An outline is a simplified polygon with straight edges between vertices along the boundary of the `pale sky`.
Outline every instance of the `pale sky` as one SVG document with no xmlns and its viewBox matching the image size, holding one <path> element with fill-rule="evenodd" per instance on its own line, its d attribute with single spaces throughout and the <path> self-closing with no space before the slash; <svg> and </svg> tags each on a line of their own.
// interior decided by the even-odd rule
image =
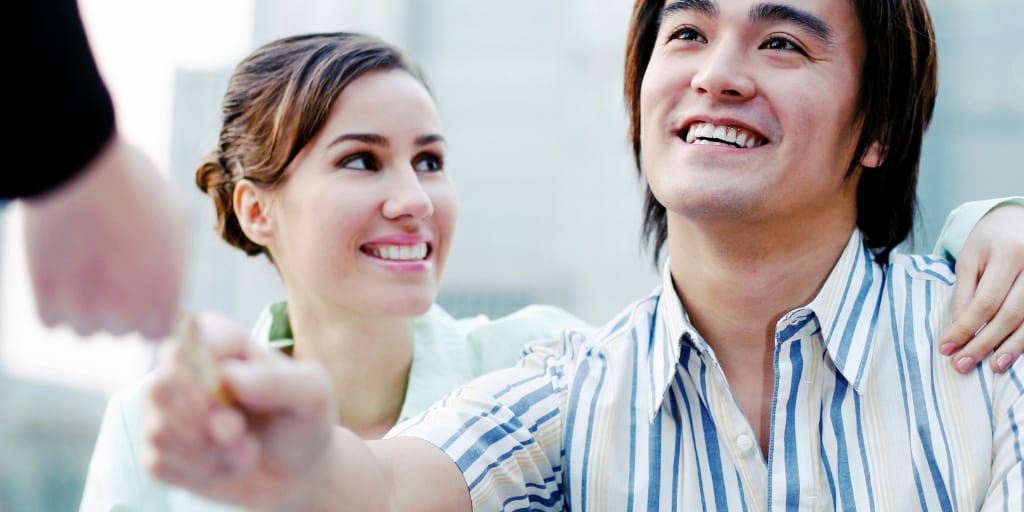
<svg viewBox="0 0 1024 512">
<path fill-rule="evenodd" d="M 252 25 L 252 0 L 78 0 L 92 49 L 115 104 L 121 134 L 148 153 L 160 169 L 166 173 L 169 165 L 172 90 L 175 69 L 207 69 L 233 65 L 249 51 Z M 20 210 L 14 204 L 0 219 L 5 222 L 2 284 L 3 306 L 0 336 L 0 359 L 4 372 L 18 377 L 110 392 L 133 381 L 149 368 L 154 346 L 134 338 L 113 339 L 108 336 L 96 336 L 88 340 L 80 340 L 68 329 L 44 329 L 36 316 L 28 284 L 21 241 Z"/>
</svg>

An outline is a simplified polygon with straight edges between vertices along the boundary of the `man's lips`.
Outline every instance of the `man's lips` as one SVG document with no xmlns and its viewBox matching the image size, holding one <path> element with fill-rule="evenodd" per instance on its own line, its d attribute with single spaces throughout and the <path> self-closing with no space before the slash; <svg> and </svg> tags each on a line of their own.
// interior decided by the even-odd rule
<svg viewBox="0 0 1024 512">
<path fill-rule="evenodd" d="M 723 122 L 694 121 L 684 126 L 679 135 L 687 144 L 705 144 L 729 146 L 736 148 L 749 149 L 764 145 L 768 142 L 767 138 L 750 128 L 733 123 Z"/>
</svg>

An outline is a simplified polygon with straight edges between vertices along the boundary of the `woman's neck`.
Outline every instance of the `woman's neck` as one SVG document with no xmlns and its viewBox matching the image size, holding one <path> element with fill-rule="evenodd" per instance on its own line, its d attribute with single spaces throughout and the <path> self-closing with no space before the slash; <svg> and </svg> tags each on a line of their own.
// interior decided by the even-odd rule
<svg viewBox="0 0 1024 512">
<path fill-rule="evenodd" d="M 334 311 L 330 314 L 317 314 L 307 307 L 289 301 L 289 317 L 294 339 L 293 358 L 315 360 L 325 367 L 333 381 L 339 424 L 368 439 L 382 437 L 397 421 L 404 401 L 413 354 L 414 343 L 411 319 L 396 317 L 368 317 L 351 312 Z"/>
</svg>

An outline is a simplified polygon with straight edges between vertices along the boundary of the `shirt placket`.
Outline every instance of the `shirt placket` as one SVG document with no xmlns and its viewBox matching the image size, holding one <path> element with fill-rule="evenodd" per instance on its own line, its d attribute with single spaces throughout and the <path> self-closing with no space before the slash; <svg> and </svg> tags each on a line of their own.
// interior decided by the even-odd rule
<svg viewBox="0 0 1024 512">
<path fill-rule="evenodd" d="M 753 512 L 764 510 L 766 499 L 767 467 L 758 444 L 756 435 L 730 389 L 725 376 L 720 366 L 713 364 L 713 384 L 710 388 L 709 405 L 719 430 L 718 434 L 722 445 L 728 453 L 737 471 L 742 482 L 747 509 Z"/>
<path fill-rule="evenodd" d="M 820 457 L 820 434 L 817 426 L 820 421 L 821 387 L 818 376 L 823 351 L 818 321 L 811 310 L 805 308 L 791 311 L 778 322 L 775 337 L 774 367 L 775 375 L 771 413 L 768 469 L 769 509 L 774 510 L 819 510 L 822 505 L 821 491 L 817 475 Z"/>
</svg>

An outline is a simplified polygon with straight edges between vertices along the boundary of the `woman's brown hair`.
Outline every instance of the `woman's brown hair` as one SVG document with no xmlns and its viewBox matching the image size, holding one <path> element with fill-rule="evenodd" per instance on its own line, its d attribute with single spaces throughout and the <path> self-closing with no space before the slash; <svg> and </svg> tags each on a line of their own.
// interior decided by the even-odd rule
<svg viewBox="0 0 1024 512">
<path fill-rule="evenodd" d="M 217 148 L 204 157 L 195 173 L 196 186 L 213 198 L 217 216 L 217 231 L 224 240 L 250 255 L 269 254 L 265 247 L 250 240 L 241 229 L 233 204 L 234 188 L 240 179 L 271 187 L 281 182 L 287 166 L 324 125 L 335 100 L 348 85 L 361 76 L 372 71 L 401 70 L 409 73 L 426 86 L 420 70 L 396 48 L 370 35 L 338 32 L 301 35 L 280 39 L 261 46 L 238 64 L 230 78 L 222 108 L 222 125 Z"/>
</svg>

